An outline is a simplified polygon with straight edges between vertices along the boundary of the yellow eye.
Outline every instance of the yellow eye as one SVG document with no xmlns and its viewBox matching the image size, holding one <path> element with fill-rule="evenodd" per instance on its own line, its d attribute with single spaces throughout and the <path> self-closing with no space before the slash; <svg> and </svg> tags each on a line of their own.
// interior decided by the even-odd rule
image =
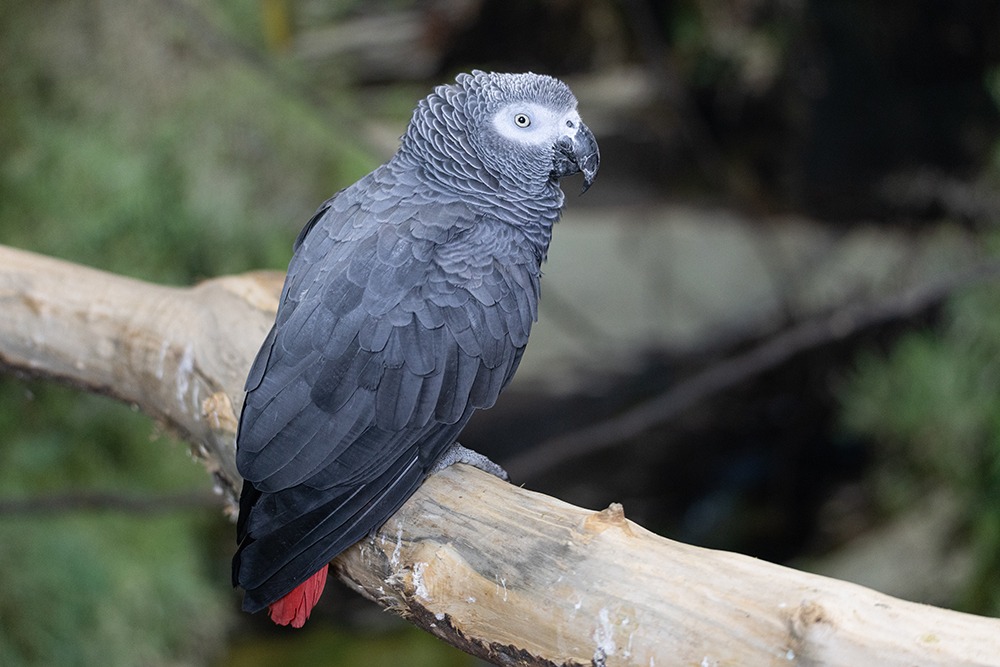
<svg viewBox="0 0 1000 667">
<path fill-rule="evenodd" d="M 523 113 L 517 113 L 514 117 L 514 121 L 515 125 L 521 128 L 527 128 L 531 123 L 531 119 L 527 114 Z"/>
</svg>

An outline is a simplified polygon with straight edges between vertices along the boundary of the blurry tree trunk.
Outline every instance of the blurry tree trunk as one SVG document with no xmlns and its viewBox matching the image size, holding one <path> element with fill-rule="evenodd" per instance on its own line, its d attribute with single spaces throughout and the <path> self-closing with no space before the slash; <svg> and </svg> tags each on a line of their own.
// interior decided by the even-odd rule
<svg viewBox="0 0 1000 667">
<path fill-rule="evenodd" d="M 456 646 L 500 664 L 543 665 L 881 665 L 1000 665 L 1000 621 L 898 600 L 852 584 L 800 572 L 736 554 L 701 549 L 664 539 L 627 520 L 618 504 L 597 513 L 513 486 L 466 466 L 454 466 L 430 478 L 377 535 L 354 546 L 334 562 L 341 578 L 356 590 Z M 185 438 L 210 469 L 230 509 L 241 484 L 233 460 L 235 430 L 245 372 L 273 319 L 282 276 L 259 273 L 210 280 L 188 289 L 163 287 L 0 246 L 0 365 L 14 372 L 55 379 L 132 403 Z"/>
</svg>

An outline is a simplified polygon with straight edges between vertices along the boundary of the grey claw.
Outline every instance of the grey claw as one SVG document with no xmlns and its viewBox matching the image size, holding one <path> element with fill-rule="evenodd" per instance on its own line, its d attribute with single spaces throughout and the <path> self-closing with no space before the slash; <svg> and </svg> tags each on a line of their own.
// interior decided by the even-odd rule
<svg viewBox="0 0 1000 667">
<path fill-rule="evenodd" d="M 509 481 L 509 477 L 506 471 L 487 457 L 460 444 L 456 441 L 438 460 L 430 472 L 433 474 L 455 463 L 465 463 L 497 477 L 505 481 Z"/>
</svg>

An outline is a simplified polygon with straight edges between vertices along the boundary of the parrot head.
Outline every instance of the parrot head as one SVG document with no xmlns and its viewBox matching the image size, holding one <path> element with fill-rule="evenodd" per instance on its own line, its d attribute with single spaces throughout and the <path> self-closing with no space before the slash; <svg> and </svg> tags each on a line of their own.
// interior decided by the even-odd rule
<svg viewBox="0 0 1000 667">
<path fill-rule="evenodd" d="M 464 175 L 473 176 L 469 181 L 479 187 L 484 185 L 500 192 L 533 196 L 555 185 L 563 177 L 582 172 L 584 193 L 596 179 L 600 161 L 599 149 L 593 133 L 580 119 L 576 99 L 566 84 L 550 76 L 528 73 L 518 74 L 477 72 L 458 75 L 454 84 L 440 86 L 417 106 L 410 131 L 422 136 L 424 148 L 431 147 L 432 158 L 439 168 L 451 176 L 451 182 L 462 184 Z"/>
</svg>

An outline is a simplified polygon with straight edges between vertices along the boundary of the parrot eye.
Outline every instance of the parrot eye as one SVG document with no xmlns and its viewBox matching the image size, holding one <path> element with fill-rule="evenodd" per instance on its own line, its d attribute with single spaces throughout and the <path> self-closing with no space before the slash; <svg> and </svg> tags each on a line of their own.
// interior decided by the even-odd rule
<svg viewBox="0 0 1000 667">
<path fill-rule="evenodd" d="M 528 127 L 531 123 L 531 119 L 527 114 L 523 113 L 517 113 L 514 117 L 514 122 L 517 127 L 524 128 Z"/>
</svg>

